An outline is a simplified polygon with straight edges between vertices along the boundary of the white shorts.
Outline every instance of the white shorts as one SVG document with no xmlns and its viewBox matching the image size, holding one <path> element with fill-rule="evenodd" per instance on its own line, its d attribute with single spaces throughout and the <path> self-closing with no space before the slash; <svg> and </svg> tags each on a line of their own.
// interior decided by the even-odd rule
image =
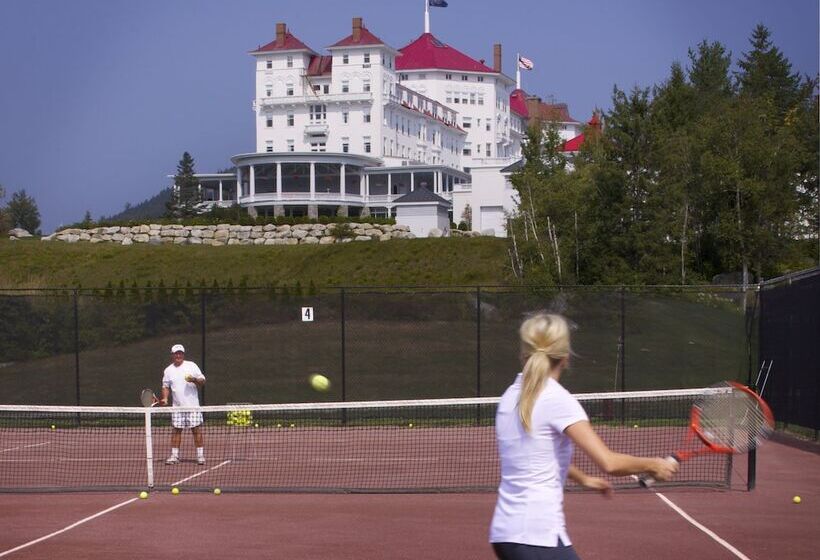
<svg viewBox="0 0 820 560">
<path fill-rule="evenodd" d="M 193 428 L 197 427 L 203 423 L 203 417 L 201 412 L 172 412 L 172 424 L 174 428 L 182 429 L 187 428 Z"/>
</svg>

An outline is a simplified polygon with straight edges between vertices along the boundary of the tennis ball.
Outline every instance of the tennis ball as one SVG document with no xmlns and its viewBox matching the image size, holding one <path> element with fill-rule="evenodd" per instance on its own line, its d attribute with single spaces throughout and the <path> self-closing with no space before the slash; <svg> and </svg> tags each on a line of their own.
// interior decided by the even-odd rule
<svg viewBox="0 0 820 560">
<path fill-rule="evenodd" d="M 800 504 L 802 500 L 800 496 L 794 496 L 792 500 L 794 504 Z"/>
<path fill-rule="evenodd" d="M 52 430 L 55 430 L 56 429 L 56 425 L 52 424 L 51 427 Z"/>
<path fill-rule="evenodd" d="M 413 423 L 409 423 L 408 426 L 410 428 L 414 427 L 413 426 Z"/>
<path fill-rule="evenodd" d="M 141 491 L 139 495 L 139 498 L 143 499 L 147 499 L 148 497 L 148 493 L 145 491 Z"/>
<path fill-rule="evenodd" d="M 281 428 L 282 427 L 281 423 L 277 423 L 276 427 L 279 428 Z"/>
<path fill-rule="evenodd" d="M 291 428 L 295 427 L 295 424 L 291 423 L 290 426 Z"/>
<path fill-rule="evenodd" d="M 634 423 L 633 428 L 637 428 L 639 427 L 638 424 L 635 424 Z"/>
<path fill-rule="evenodd" d="M 214 494 L 217 495 L 221 495 L 221 489 L 217 488 L 216 487 L 213 491 Z"/>
<path fill-rule="evenodd" d="M 173 487 L 171 490 L 171 492 L 173 495 L 177 495 L 181 492 L 180 491 L 177 487 Z"/>
<path fill-rule="evenodd" d="M 255 428 L 258 428 L 259 426 L 258 422 L 257 424 L 256 422 L 254 425 Z"/>
<path fill-rule="evenodd" d="M 316 391 L 321 392 L 325 392 L 329 390 L 330 386 L 330 380 L 323 375 L 319 374 L 312 374 L 309 379 L 311 387 Z"/>
</svg>

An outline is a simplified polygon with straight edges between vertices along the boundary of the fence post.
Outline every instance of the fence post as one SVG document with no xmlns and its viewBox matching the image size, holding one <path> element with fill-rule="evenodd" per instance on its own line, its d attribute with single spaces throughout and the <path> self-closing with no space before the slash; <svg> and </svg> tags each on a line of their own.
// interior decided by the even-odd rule
<svg viewBox="0 0 820 560">
<path fill-rule="evenodd" d="M 625 286 L 622 286 L 620 292 L 620 335 L 619 344 L 621 368 L 620 391 L 622 392 L 626 391 L 626 372 L 625 349 Z"/>
<path fill-rule="evenodd" d="M 344 403 L 346 400 L 346 351 L 345 328 L 345 289 L 340 287 L 340 332 L 341 354 L 341 399 Z"/>
<path fill-rule="evenodd" d="M 200 317 L 201 339 L 201 359 L 202 371 L 207 371 L 206 364 L 206 319 L 205 315 L 206 311 L 206 292 L 204 288 L 201 292 L 200 303 Z M 204 384 L 201 388 L 202 405 L 206 405 L 205 396 L 205 388 Z"/>
<path fill-rule="evenodd" d="M 75 371 L 75 381 L 76 403 L 77 407 L 81 405 L 80 365 L 80 359 L 79 355 L 80 351 L 79 344 L 79 327 L 78 304 L 78 290 L 74 288 L 73 293 L 74 334 Z"/>
<path fill-rule="evenodd" d="M 479 285 L 476 289 L 476 397 L 482 397 L 481 384 L 481 306 L 481 289 Z"/>
</svg>

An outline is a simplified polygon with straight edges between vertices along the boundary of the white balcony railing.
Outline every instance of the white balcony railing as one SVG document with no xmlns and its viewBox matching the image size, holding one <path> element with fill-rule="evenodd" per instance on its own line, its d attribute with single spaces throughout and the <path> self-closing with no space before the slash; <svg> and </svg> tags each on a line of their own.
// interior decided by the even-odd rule
<svg viewBox="0 0 820 560">
<path fill-rule="evenodd" d="M 269 107 L 292 105 L 298 105 L 308 103 L 329 103 L 352 102 L 373 102 L 373 92 L 340 93 L 324 94 L 316 92 L 304 95 L 297 95 L 281 97 L 261 97 L 255 102 L 256 106 Z"/>
<path fill-rule="evenodd" d="M 325 122 L 316 122 L 305 125 L 305 134 L 309 136 L 327 136 L 329 132 L 329 125 Z"/>
</svg>

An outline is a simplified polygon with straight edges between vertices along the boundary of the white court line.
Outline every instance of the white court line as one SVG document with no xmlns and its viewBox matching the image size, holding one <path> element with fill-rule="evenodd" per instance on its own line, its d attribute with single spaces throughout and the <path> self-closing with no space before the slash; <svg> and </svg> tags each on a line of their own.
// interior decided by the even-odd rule
<svg viewBox="0 0 820 560">
<path fill-rule="evenodd" d="M 24 445 L 19 446 L 17 447 L 0 450 L 0 454 L 5 452 L 18 450 L 22 449 L 47 445 L 52 442 L 43 442 L 43 443 Z"/>
<path fill-rule="evenodd" d="M 78 526 L 133 502 L 139 500 L 139 498 L 133 498 L 78 521 L 62 529 L 34 540 L 28 542 L 6 551 L 0 552 L 0 557 L 3 557 L 68 531 Z M 173 483 L 173 487 L 177 485 L 202 475 L 206 473 L 219 468 L 231 462 L 231 460 L 226 460 L 215 466 Z"/>
<path fill-rule="evenodd" d="M 0 552 L 0 557 L 6 556 L 15 552 L 33 545 L 63 533 L 68 531 L 80 525 L 119 508 L 129 504 L 139 499 L 140 498 L 132 498 L 126 501 L 99 512 L 93 515 L 80 520 L 60 530 L 23 544 L 12 549 Z"/>
<path fill-rule="evenodd" d="M 664 495 L 656 491 L 655 494 L 671 508 L 687 521 L 700 530 L 735 555 L 739 560 L 752 560 L 729 543 L 720 537 L 715 533 L 700 523 L 690 516 L 682 509 Z"/>
</svg>

